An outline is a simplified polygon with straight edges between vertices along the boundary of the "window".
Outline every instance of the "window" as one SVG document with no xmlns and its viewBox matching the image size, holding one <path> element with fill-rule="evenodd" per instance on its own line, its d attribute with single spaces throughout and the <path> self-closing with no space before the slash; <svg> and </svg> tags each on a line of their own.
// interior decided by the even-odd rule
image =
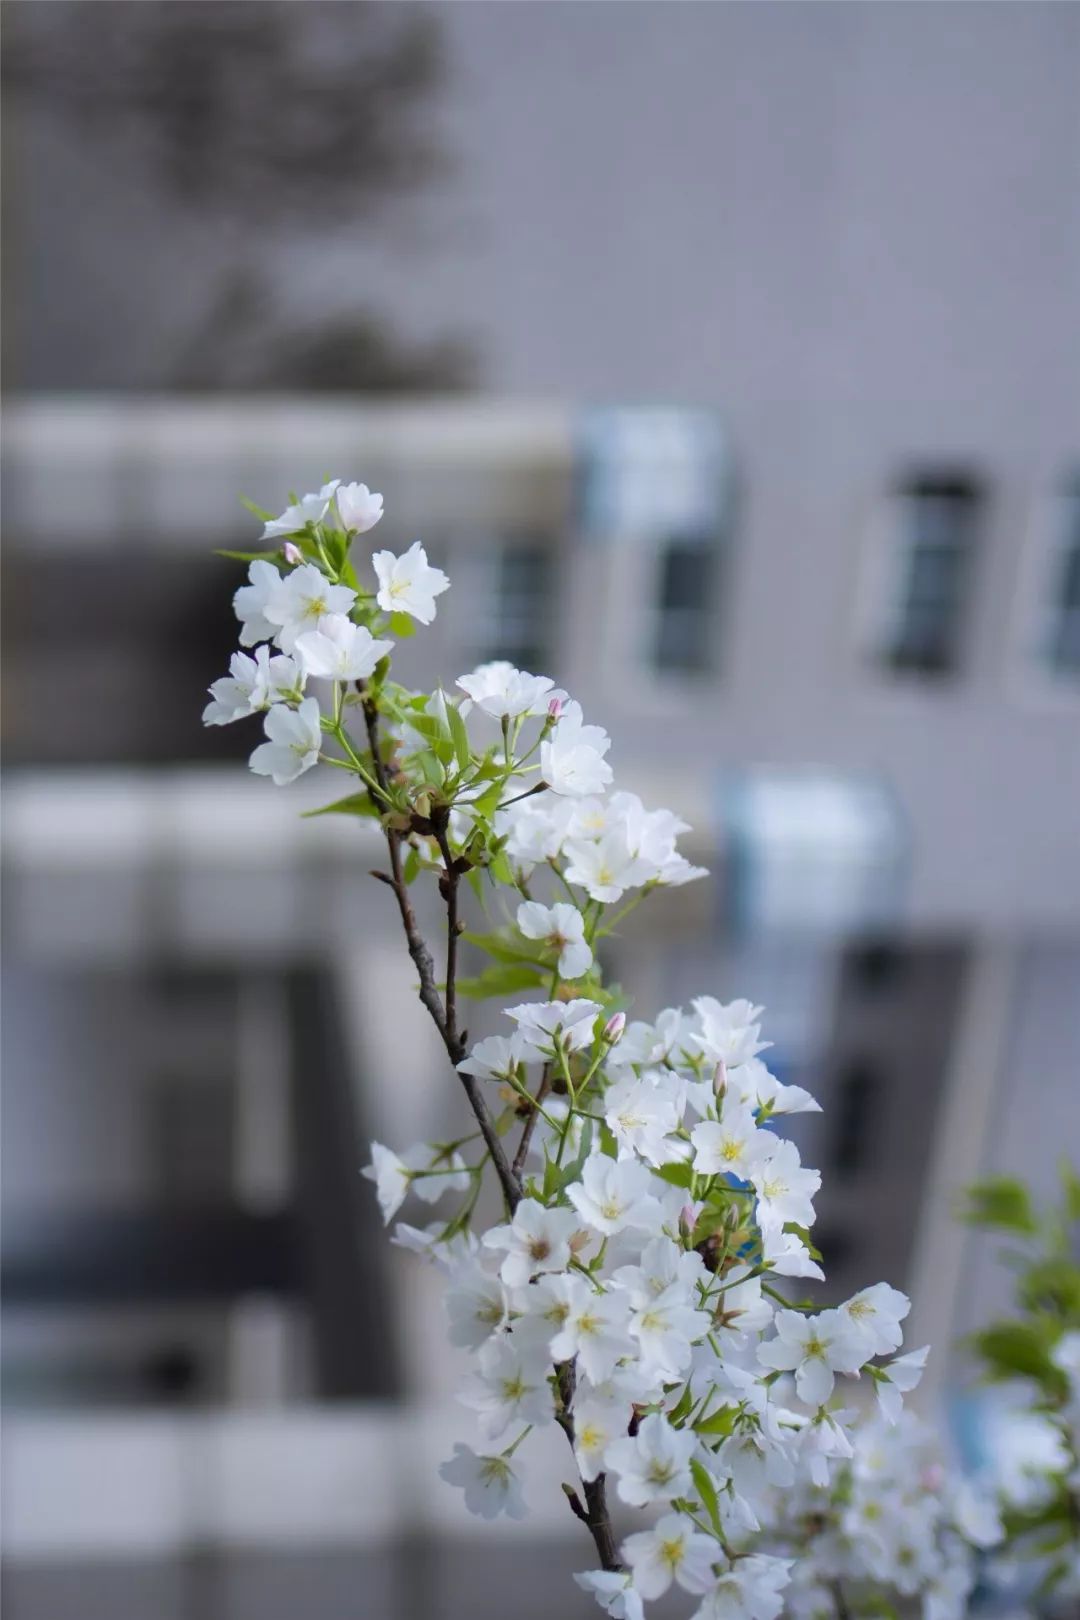
<svg viewBox="0 0 1080 1620">
<path fill-rule="evenodd" d="M 1080 677 L 1080 471 L 1060 491 L 1054 523 L 1055 531 L 1051 569 L 1048 610 L 1043 653 L 1047 664 L 1055 675 Z"/>
<path fill-rule="evenodd" d="M 480 635 L 480 656 L 482 660 L 506 659 L 517 667 L 534 673 L 547 671 L 552 659 L 551 634 L 555 567 L 554 542 L 541 540 L 508 541 L 494 548 L 489 589 L 481 595 L 489 603 Z"/>
<path fill-rule="evenodd" d="M 931 676 L 947 675 L 956 668 L 981 492 L 971 478 L 955 476 L 921 476 L 902 484 L 896 496 L 896 532 L 892 561 L 892 578 L 880 655 L 889 668 Z"/>
<path fill-rule="evenodd" d="M 681 674 L 707 673 L 715 663 L 715 633 L 714 612 L 719 558 L 717 546 L 708 538 L 678 537 L 662 543 L 658 550 L 655 608 L 651 653 L 653 666 L 660 671 Z"/>
<path fill-rule="evenodd" d="M 875 1136 L 874 1123 L 876 1100 L 880 1090 L 880 1076 L 875 1062 L 865 1058 L 851 1060 L 838 1077 L 837 1094 L 833 1106 L 833 1130 L 830 1159 L 837 1176 L 852 1177 L 866 1167 Z"/>
</svg>

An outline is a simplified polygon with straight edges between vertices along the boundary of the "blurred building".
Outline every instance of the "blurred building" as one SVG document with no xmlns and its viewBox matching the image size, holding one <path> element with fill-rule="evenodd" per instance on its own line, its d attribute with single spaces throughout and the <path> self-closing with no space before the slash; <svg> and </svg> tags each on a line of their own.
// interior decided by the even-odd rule
<svg viewBox="0 0 1080 1620">
<path fill-rule="evenodd" d="M 465 176 L 439 194 L 444 233 L 401 258 L 359 231 L 279 227 L 259 249 L 291 311 L 340 313 L 358 284 L 410 356 L 461 330 L 476 338 L 478 394 L 379 404 L 352 396 L 234 393 L 238 358 L 183 402 L 167 395 L 195 332 L 204 377 L 224 315 L 207 292 L 235 239 L 160 188 L 131 191 L 143 152 L 21 102 L 4 158 L 9 227 L 7 404 L 4 412 L 5 1086 L 3 1173 L 5 1596 L 15 1620 L 61 1617 L 471 1616 L 492 1613 L 504 1567 L 517 1582 L 519 1620 L 552 1610 L 552 1574 L 581 1562 L 559 1491 L 537 1486 L 521 1544 L 467 1521 L 434 1472 L 461 1427 L 433 1280 L 386 1244 L 360 1165 L 370 1136 L 404 1143 L 460 1119 L 460 1099 L 416 1001 L 368 830 L 337 819 L 298 820 L 330 792 L 309 778 L 282 792 L 245 771 L 257 727 L 201 728 L 202 694 L 236 644 L 228 598 L 240 575 L 214 548 L 250 548 L 256 528 L 237 496 L 271 506 L 335 473 L 364 479 L 387 497 L 381 544 L 424 543 L 453 579 L 434 626 L 401 649 L 400 676 L 419 685 L 497 655 L 555 675 L 612 734 L 619 781 L 684 814 L 712 881 L 652 901 L 613 946 L 611 963 L 643 1014 L 700 993 L 764 1001 L 776 1070 L 813 1088 L 826 1112 L 799 1122 L 801 1148 L 824 1174 L 818 1233 L 837 1295 L 884 1275 L 914 1293 L 913 1341 L 944 1345 L 995 1308 L 1004 1279 L 950 1219 L 954 1189 L 984 1169 L 1014 1170 L 1044 1187 L 1080 1138 L 1080 209 L 1079 13 L 1068 7 L 444 7 L 450 74 L 444 116 Z M 243 329 L 241 347 L 280 382 L 282 332 Z"/>
<path fill-rule="evenodd" d="M 737 476 L 738 452 L 714 413 L 643 408 L 588 412 L 483 403 L 379 407 L 141 401 L 22 404 L 6 412 L 6 1049 L 4 1196 L 5 1381 L 11 1411 L 234 1406 L 282 1418 L 321 1401 L 448 1394 L 434 1279 L 389 1277 L 373 1202 L 356 1176 L 370 1134 L 401 1142 L 449 1129 L 461 1106 L 414 999 L 391 908 L 365 870 L 380 854 L 369 829 L 345 821 L 298 822 L 297 810 L 326 799 L 325 782 L 280 792 L 244 772 L 255 728 L 201 729 L 199 688 L 223 667 L 234 638 L 226 606 L 238 570 L 211 554 L 216 544 L 248 543 L 252 522 L 223 520 L 239 487 L 284 500 L 280 468 L 306 488 L 332 469 L 359 471 L 387 494 L 386 538 L 422 534 L 455 583 L 433 629 L 402 650 L 402 676 L 418 683 L 496 655 L 556 673 L 615 737 L 620 779 L 694 823 L 691 853 L 714 868 L 713 881 L 661 898 L 616 944 L 611 965 L 646 1012 L 702 992 L 764 1000 L 777 1071 L 811 1085 L 827 1112 L 804 1124 L 803 1147 L 824 1173 L 819 1232 L 836 1296 L 884 1274 L 915 1289 L 921 1331 L 941 1342 L 971 1323 L 948 1206 L 957 1184 L 1023 1145 L 1023 1170 L 1048 1179 L 1078 1105 L 1076 866 L 1079 503 L 1068 481 L 1023 495 L 994 477 L 991 447 L 970 467 L 884 463 L 801 520 L 808 568 L 796 621 L 774 613 L 765 635 L 737 635 L 760 579 L 791 565 L 790 532 Z M 986 573 L 1019 518 L 1010 567 Z M 15 1464 L 40 1431 L 16 1422 Z M 61 1494 L 51 1533 L 81 1516 Z M 12 1477 L 16 1551 L 25 1476 Z"/>
</svg>

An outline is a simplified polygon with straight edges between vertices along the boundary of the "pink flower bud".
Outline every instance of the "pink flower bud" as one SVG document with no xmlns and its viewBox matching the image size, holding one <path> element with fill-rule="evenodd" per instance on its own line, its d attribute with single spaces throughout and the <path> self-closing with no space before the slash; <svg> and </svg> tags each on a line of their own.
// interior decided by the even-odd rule
<svg viewBox="0 0 1080 1620">
<path fill-rule="evenodd" d="M 561 716 L 563 705 L 562 699 L 558 697 L 553 697 L 549 702 L 547 711 L 548 719 L 553 722 L 557 721 Z"/>
<path fill-rule="evenodd" d="M 603 1030 L 603 1039 L 609 1044 L 614 1045 L 620 1040 L 624 1032 L 626 1024 L 626 1014 L 621 1011 L 614 1014 L 606 1023 Z"/>
<path fill-rule="evenodd" d="M 283 549 L 285 560 L 291 564 L 295 565 L 300 564 L 303 560 L 303 555 L 300 549 L 291 541 L 286 541 Z"/>
</svg>

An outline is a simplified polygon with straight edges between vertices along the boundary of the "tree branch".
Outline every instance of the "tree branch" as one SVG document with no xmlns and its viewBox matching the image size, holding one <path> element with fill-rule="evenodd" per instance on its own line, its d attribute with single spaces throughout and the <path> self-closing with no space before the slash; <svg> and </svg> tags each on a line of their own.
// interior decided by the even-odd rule
<svg viewBox="0 0 1080 1620">
<path fill-rule="evenodd" d="M 498 1176 L 505 1201 L 511 1216 L 523 1196 L 520 1181 L 512 1172 L 486 1102 L 473 1076 L 462 1074 L 457 1067 L 465 1055 L 465 1046 L 457 1029 L 456 1014 L 457 878 L 445 836 L 445 825 L 436 835 L 447 866 L 448 914 L 452 923 L 448 933 L 446 1007 L 438 994 L 433 958 L 420 932 L 404 878 L 401 854 L 402 834 L 390 826 L 384 828 L 391 868 L 390 884 L 395 894 L 409 952 L 419 978 L 418 994 L 435 1025 L 463 1087 Z M 389 779 L 381 756 L 377 706 L 365 696 L 363 708 L 376 779 L 384 796 L 389 801 Z"/>
<path fill-rule="evenodd" d="M 529 1146 L 539 1112 L 539 1106 L 543 1101 L 550 1087 L 551 1077 L 551 1063 L 546 1063 L 543 1070 L 541 1081 L 523 1129 L 511 1168 L 514 1175 L 519 1178 L 524 1166 Z"/>
<path fill-rule="evenodd" d="M 601 1566 L 605 1571 L 617 1572 L 624 1568 L 619 1559 L 606 1501 L 606 1477 L 602 1472 L 591 1482 L 582 1481 L 586 1509 L 582 1514 L 572 1501 L 570 1505 L 587 1526 L 592 1537 Z M 574 1362 L 560 1363 L 556 1369 L 558 1389 L 562 1405 L 558 1420 L 570 1444 L 574 1446 L 575 1434 L 572 1409 L 576 1381 Z"/>
<path fill-rule="evenodd" d="M 476 1078 L 457 1069 L 467 1049 L 457 1025 L 456 980 L 458 939 L 460 932 L 458 893 L 460 878 L 446 834 L 447 815 L 432 817 L 433 831 L 445 869 L 440 884 L 447 906 L 447 950 L 445 1003 L 439 998 L 432 956 L 421 935 L 403 876 L 400 832 L 389 826 L 384 827 L 391 867 L 390 886 L 395 893 L 410 954 L 419 976 L 419 996 L 434 1022 L 470 1104 L 499 1179 L 506 1204 L 511 1216 L 522 1198 L 521 1171 L 538 1110 L 535 1106 L 523 1131 L 512 1167 L 509 1163 Z M 622 1570 L 607 1507 L 605 1476 L 601 1473 L 593 1482 L 582 1482 L 585 1506 L 571 1493 L 571 1507 L 588 1528 L 604 1571 Z M 364 694 L 363 708 L 376 779 L 386 802 L 390 802 L 389 781 L 380 750 L 377 706 Z M 575 1435 L 572 1411 L 576 1372 L 572 1361 L 557 1367 L 558 1386 L 563 1409 L 558 1420 L 573 1448 Z M 546 1067 L 536 1101 L 540 1101 L 550 1080 L 550 1067 Z"/>
</svg>

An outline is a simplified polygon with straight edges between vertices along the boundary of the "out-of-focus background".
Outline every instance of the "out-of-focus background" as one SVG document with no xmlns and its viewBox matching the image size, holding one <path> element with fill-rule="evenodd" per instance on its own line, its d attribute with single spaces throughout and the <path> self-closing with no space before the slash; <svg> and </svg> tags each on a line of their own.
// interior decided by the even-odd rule
<svg viewBox="0 0 1080 1620">
<path fill-rule="evenodd" d="M 948 1346 L 1008 1296 L 990 1251 L 951 1222 L 955 1189 L 976 1174 L 1007 1169 L 1048 1188 L 1080 1125 L 1080 7 L 1048 4 L 407 4 L 7 0 L 4 33 L 4 696 L 3 1540 L 7 1620 L 471 1619 L 593 1611 L 566 1577 L 589 1553 L 556 1488 L 538 1488 L 521 1530 L 467 1521 L 434 1467 L 468 1426 L 442 1339 L 437 1280 L 386 1243 L 361 1166 L 372 1134 L 400 1145 L 459 1120 L 461 1101 L 417 1005 L 386 893 L 365 875 L 379 852 L 356 825 L 296 819 L 326 784 L 278 791 L 246 770 L 257 727 L 201 728 L 204 691 L 236 644 L 229 599 L 240 572 L 212 551 L 256 540 L 241 494 L 273 509 L 332 473 L 385 492 L 384 546 L 422 539 L 455 584 L 402 660 L 405 678 L 451 677 L 492 655 L 556 676 L 612 734 L 618 778 L 694 822 L 690 853 L 714 872 L 628 927 L 612 963 L 644 1014 L 699 993 L 764 1001 L 776 1072 L 810 1086 L 825 1104 L 801 1143 L 825 1177 L 818 1226 L 834 1297 L 885 1276 L 914 1295 L 911 1343 L 936 1342 L 925 1401 L 947 1411 L 964 1369 Z"/>
</svg>

